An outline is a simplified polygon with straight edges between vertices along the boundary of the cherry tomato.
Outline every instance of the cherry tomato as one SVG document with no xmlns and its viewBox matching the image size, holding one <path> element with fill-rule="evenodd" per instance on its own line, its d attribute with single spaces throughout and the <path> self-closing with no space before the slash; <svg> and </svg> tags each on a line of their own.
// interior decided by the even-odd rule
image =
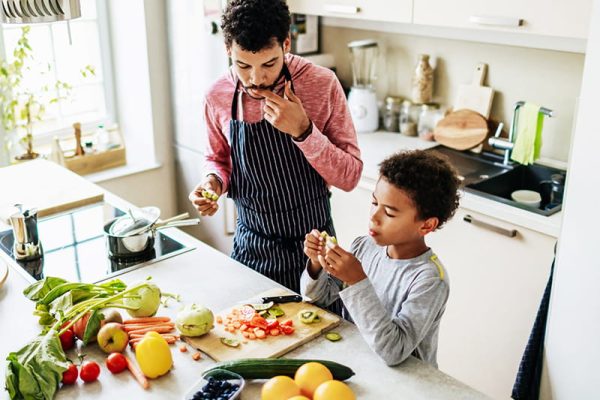
<svg viewBox="0 0 600 400">
<path fill-rule="evenodd" d="M 124 355 L 120 353 L 114 352 L 107 357 L 106 361 L 106 365 L 109 370 L 114 374 L 121 372 L 127 368 L 127 361 Z"/>
<path fill-rule="evenodd" d="M 281 325 L 280 328 L 282 332 L 286 335 L 289 335 L 294 333 L 295 329 L 293 326 Z"/>
<path fill-rule="evenodd" d="M 62 383 L 66 385 L 70 385 L 75 383 L 78 377 L 79 372 L 75 364 L 70 364 L 68 368 L 63 373 L 62 379 Z"/>
<path fill-rule="evenodd" d="M 96 381 L 100 373 L 100 366 L 96 362 L 92 361 L 86 361 L 81 365 L 80 378 L 85 382 L 91 382 Z"/>
<path fill-rule="evenodd" d="M 66 351 L 70 349 L 74 346 L 75 342 L 75 335 L 73 331 L 69 329 L 59 336 L 59 337 L 63 350 Z"/>
</svg>

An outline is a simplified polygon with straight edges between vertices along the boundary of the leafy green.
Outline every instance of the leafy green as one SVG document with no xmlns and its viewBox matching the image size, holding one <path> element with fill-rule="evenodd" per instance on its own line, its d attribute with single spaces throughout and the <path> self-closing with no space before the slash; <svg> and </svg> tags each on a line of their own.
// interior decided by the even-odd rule
<svg viewBox="0 0 600 400">
<path fill-rule="evenodd" d="M 7 358 L 8 363 L 6 373 L 6 388 L 11 399 L 52 399 L 62 379 L 62 373 L 67 369 L 69 364 L 63 350 L 56 330 L 50 330 L 49 332 L 36 338 L 17 352 L 11 352 Z"/>
<path fill-rule="evenodd" d="M 27 298 L 33 301 L 37 301 L 43 298 L 53 289 L 58 286 L 62 284 L 67 283 L 67 281 L 61 278 L 55 277 L 47 277 L 43 279 L 32 284 L 24 289 L 23 293 Z"/>
<path fill-rule="evenodd" d="M 83 337 L 83 344 L 86 345 L 96 336 L 100 328 L 101 322 L 104 318 L 104 315 L 98 310 L 94 310 L 91 315 L 87 322 Z"/>
</svg>

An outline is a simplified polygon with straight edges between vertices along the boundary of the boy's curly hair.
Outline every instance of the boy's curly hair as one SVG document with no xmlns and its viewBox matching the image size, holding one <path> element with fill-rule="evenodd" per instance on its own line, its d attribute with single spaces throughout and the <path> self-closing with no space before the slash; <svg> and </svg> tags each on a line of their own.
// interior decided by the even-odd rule
<svg viewBox="0 0 600 400">
<path fill-rule="evenodd" d="M 244 51 L 257 52 L 265 48 L 269 48 L 274 45 L 273 38 L 275 38 L 279 44 L 283 44 L 289 32 L 291 21 L 289 9 L 284 0 L 232 0 L 228 5 L 222 16 L 221 25 L 227 47 L 231 47 L 234 40 Z"/>
<path fill-rule="evenodd" d="M 397 153 L 384 160 L 380 165 L 380 175 L 397 188 L 403 190 L 411 199 L 415 205 L 420 220 L 435 217 L 439 220 L 438 229 L 452 217 L 459 204 L 459 196 L 458 191 L 460 183 L 456 170 L 443 156 L 430 152 L 418 150 Z"/>
</svg>

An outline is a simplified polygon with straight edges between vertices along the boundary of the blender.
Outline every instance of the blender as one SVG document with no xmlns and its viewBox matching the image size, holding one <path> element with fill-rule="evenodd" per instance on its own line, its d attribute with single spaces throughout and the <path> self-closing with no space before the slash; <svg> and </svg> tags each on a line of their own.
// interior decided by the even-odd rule
<svg viewBox="0 0 600 400">
<path fill-rule="evenodd" d="M 352 119 L 357 132 L 373 132 L 377 130 L 379 123 L 379 117 L 377 101 L 375 91 L 373 87 L 373 82 L 375 78 L 378 53 L 378 43 L 374 40 L 369 39 L 354 41 L 348 43 L 353 79 L 353 83 L 348 98 L 348 103 Z"/>
</svg>

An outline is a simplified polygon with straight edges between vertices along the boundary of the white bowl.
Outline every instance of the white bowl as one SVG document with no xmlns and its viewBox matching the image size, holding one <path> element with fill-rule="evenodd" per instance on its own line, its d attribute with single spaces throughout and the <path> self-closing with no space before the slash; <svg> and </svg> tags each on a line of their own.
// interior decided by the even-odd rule
<svg viewBox="0 0 600 400">
<path fill-rule="evenodd" d="M 242 391 L 245 385 L 245 381 L 243 377 L 233 372 L 227 370 L 221 369 L 215 369 L 203 374 L 201 379 L 194 384 L 187 392 L 184 396 L 182 400 L 188 400 L 193 399 L 195 394 L 200 391 L 201 391 L 205 384 L 207 384 L 209 377 L 212 377 L 222 381 L 225 380 L 232 384 L 236 384 L 238 388 L 231 396 L 226 399 L 230 400 L 234 400 L 239 398 Z"/>
<path fill-rule="evenodd" d="M 539 208 L 541 203 L 541 196 L 539 192 L 528 190 L 518 190 L 511 193 L 511 198 L 515 201 L 522 204 L 530 206 L 535 208 Z"/>
</svg>

